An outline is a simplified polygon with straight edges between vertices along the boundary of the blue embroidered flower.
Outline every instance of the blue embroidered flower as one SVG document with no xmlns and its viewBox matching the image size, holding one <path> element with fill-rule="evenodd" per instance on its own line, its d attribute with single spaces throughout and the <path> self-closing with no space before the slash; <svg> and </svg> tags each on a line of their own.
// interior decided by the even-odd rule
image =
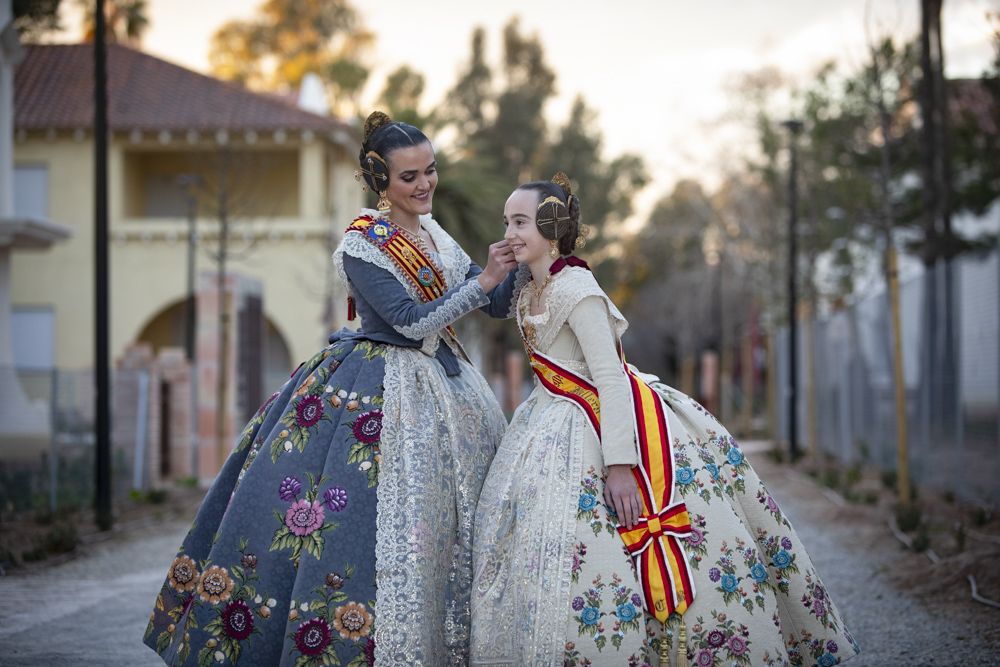
<svg viewBox="0 0 1000 667">
<path fill-rule="evenodd" d="M 836 657 L 830 653 L 825 653 L 818 658 L 817 664 L 821 667 L 832 667 L 837 664 L 838 661 Z"/>
<path fill-rule="evenodd" d="M 695 474 L 691 468 L 687 466 L 677 469 L 676 474 L 677 482 L 682 485 L 686 485 L 691 484 L 694 480 Z"/>
<path fill-rule="evenodd" d="M 596 625 L 599 620 L 601 615 L 597 607 L 586 607 L 582 612 L 580 617 L 583 624 L 589 626 Z"/>
<path fill-rule="evenodd" d="M 737 466 L 743 462 L 744 458 L 743 454 L 738 448 L 734 446 L 729 451 L 727 454 L 727 460 L 732 466 Z"/>
<path fill-rule="evenodd" d="M 705 467 L 710 472 L 713 482 L 719 478 L 719 470 L 717 466 L 713 463 L 708 463 Z"/>
<path fill-rule="evenodd" d="M 758 562 L 753 565 L 750 570 L 751 577 L 753 578 L 755 582 L 760 583 L 764 582 L 767 578 L 767 573 L 766 569 L 763 564 Z"/>
<path fill-rule="evenodd" d="M 772 560 L 775 567 L 783 569 L 790 565 L 792 560 L 791 556 L 786 550 L 782 549 L 775 554 Z"/>
<path fill-rule="evenodd" d="M 738 580 L 734 575 L 727 573 L 721 577 L 720 585 L 725 592 L 734 592 L 738 586 Z"/>
<path fill-rule="evenodd" d="M 597 506 L 597 498 L 593 495 L 585 493 L 582 493 L 579 498 L 578 506 L 581 511 L 589 511 L 593 509 Z"/>
<path fill-rule="evenodd" d="M 617 606 L 616 615 L 621 622 L 629 622 L 636 618 L 638 612 L 635 606 L 630 602 L 625 602 Z"/>
</svg>

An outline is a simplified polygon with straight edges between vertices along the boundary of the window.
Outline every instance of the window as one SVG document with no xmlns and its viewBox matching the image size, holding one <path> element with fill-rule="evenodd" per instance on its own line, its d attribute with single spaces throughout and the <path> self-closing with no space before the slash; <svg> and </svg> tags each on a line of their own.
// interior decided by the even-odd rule
<svg viewBox="0 0 1000 667">
<path fill-rule="evenodd" d="M 44 165 L 19 165 L 14 167 L 14 210 L 15 216 L 39 219 L 47 219 L 49 215 L 48 193 L 49 189 L 49 182 L 48 167 Z"/>
<path fill-rule="evenodd" d="M 15 307 L 12 311 L 12 336 L 14 365 L 19 370 L 51 370 L 55 364 L 55 313 L 51 307 Z"/>
</svg>

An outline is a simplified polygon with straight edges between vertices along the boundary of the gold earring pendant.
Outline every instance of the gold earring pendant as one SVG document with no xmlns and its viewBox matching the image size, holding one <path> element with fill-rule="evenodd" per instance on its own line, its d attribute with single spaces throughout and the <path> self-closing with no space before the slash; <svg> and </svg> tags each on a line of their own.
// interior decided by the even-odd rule
<svg viewBox="0 0 1000 667">
<path fill-rule="evenodd" d="M 390 203 L 386 195 L 386 191 L 381 191 L 383 192 L 379 192 L 379 198 L 377 204 L 377 210 L 384 215 L 388 214 L 391 208 Z"/>
<path fill-rule="evenodd" d="M 550 247 L 549 256 L 554 259 L 559 257 L 558 242 L 555 240 L 550 240 Z"/>
</svg>

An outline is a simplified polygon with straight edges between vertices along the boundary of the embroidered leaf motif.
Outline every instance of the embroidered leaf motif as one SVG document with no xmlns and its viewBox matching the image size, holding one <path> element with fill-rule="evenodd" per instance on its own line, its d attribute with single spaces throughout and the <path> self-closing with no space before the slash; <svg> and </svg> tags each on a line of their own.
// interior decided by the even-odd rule
<svg viewBox="0 0 1000 667">
<path fill-rule="evenodd" d="M 322 557 L 321 556 L 324 544 L 324 539 L 318 530 L 302 539 L 306 551 L 312 555 L 318 560 Z M 329 524 L 330 527 L 335 527 L 334 524 Z"/>
<path fill-rule="evenodd" d="M 347 462 L 350 464 L 359 464 L 364 461 L 369 459 L 373 453 L 373 445 L 361 442 L 356 442 L 350 447 Z"/>
</svg>

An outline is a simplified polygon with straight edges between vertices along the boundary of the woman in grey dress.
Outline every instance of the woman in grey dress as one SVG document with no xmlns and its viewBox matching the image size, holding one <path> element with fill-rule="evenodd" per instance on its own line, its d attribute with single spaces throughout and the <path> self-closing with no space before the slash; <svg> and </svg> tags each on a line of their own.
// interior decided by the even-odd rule
<svg viewBox="0 0 1000 667">
<path fill-rule="evenodd" d="M 491 246 L 488 265 L 482 270 L 429 215 L 437 179 L 433 148 L 420 130 L 375 112 L 368 118 L 359 163 L 366 185 L 380 194 L 380 210 L 366 210 L 349 226 L 333 258 L 363 325 L 358 332 L 343 330 L 331 336 L 330 345 L 302 364 L 250 421 L 207 496 L 157 598 L 144 639 L 168 664 L 331 665 L 466 665 L 469 651 L 472 522 L 481 485 L 506 423 L 489 386 L 468 361 L 450 324 L 476 308 L 496 317 L 509 317 L 516 291 L 513 256 L 505 241 Z"/>
</svg>

